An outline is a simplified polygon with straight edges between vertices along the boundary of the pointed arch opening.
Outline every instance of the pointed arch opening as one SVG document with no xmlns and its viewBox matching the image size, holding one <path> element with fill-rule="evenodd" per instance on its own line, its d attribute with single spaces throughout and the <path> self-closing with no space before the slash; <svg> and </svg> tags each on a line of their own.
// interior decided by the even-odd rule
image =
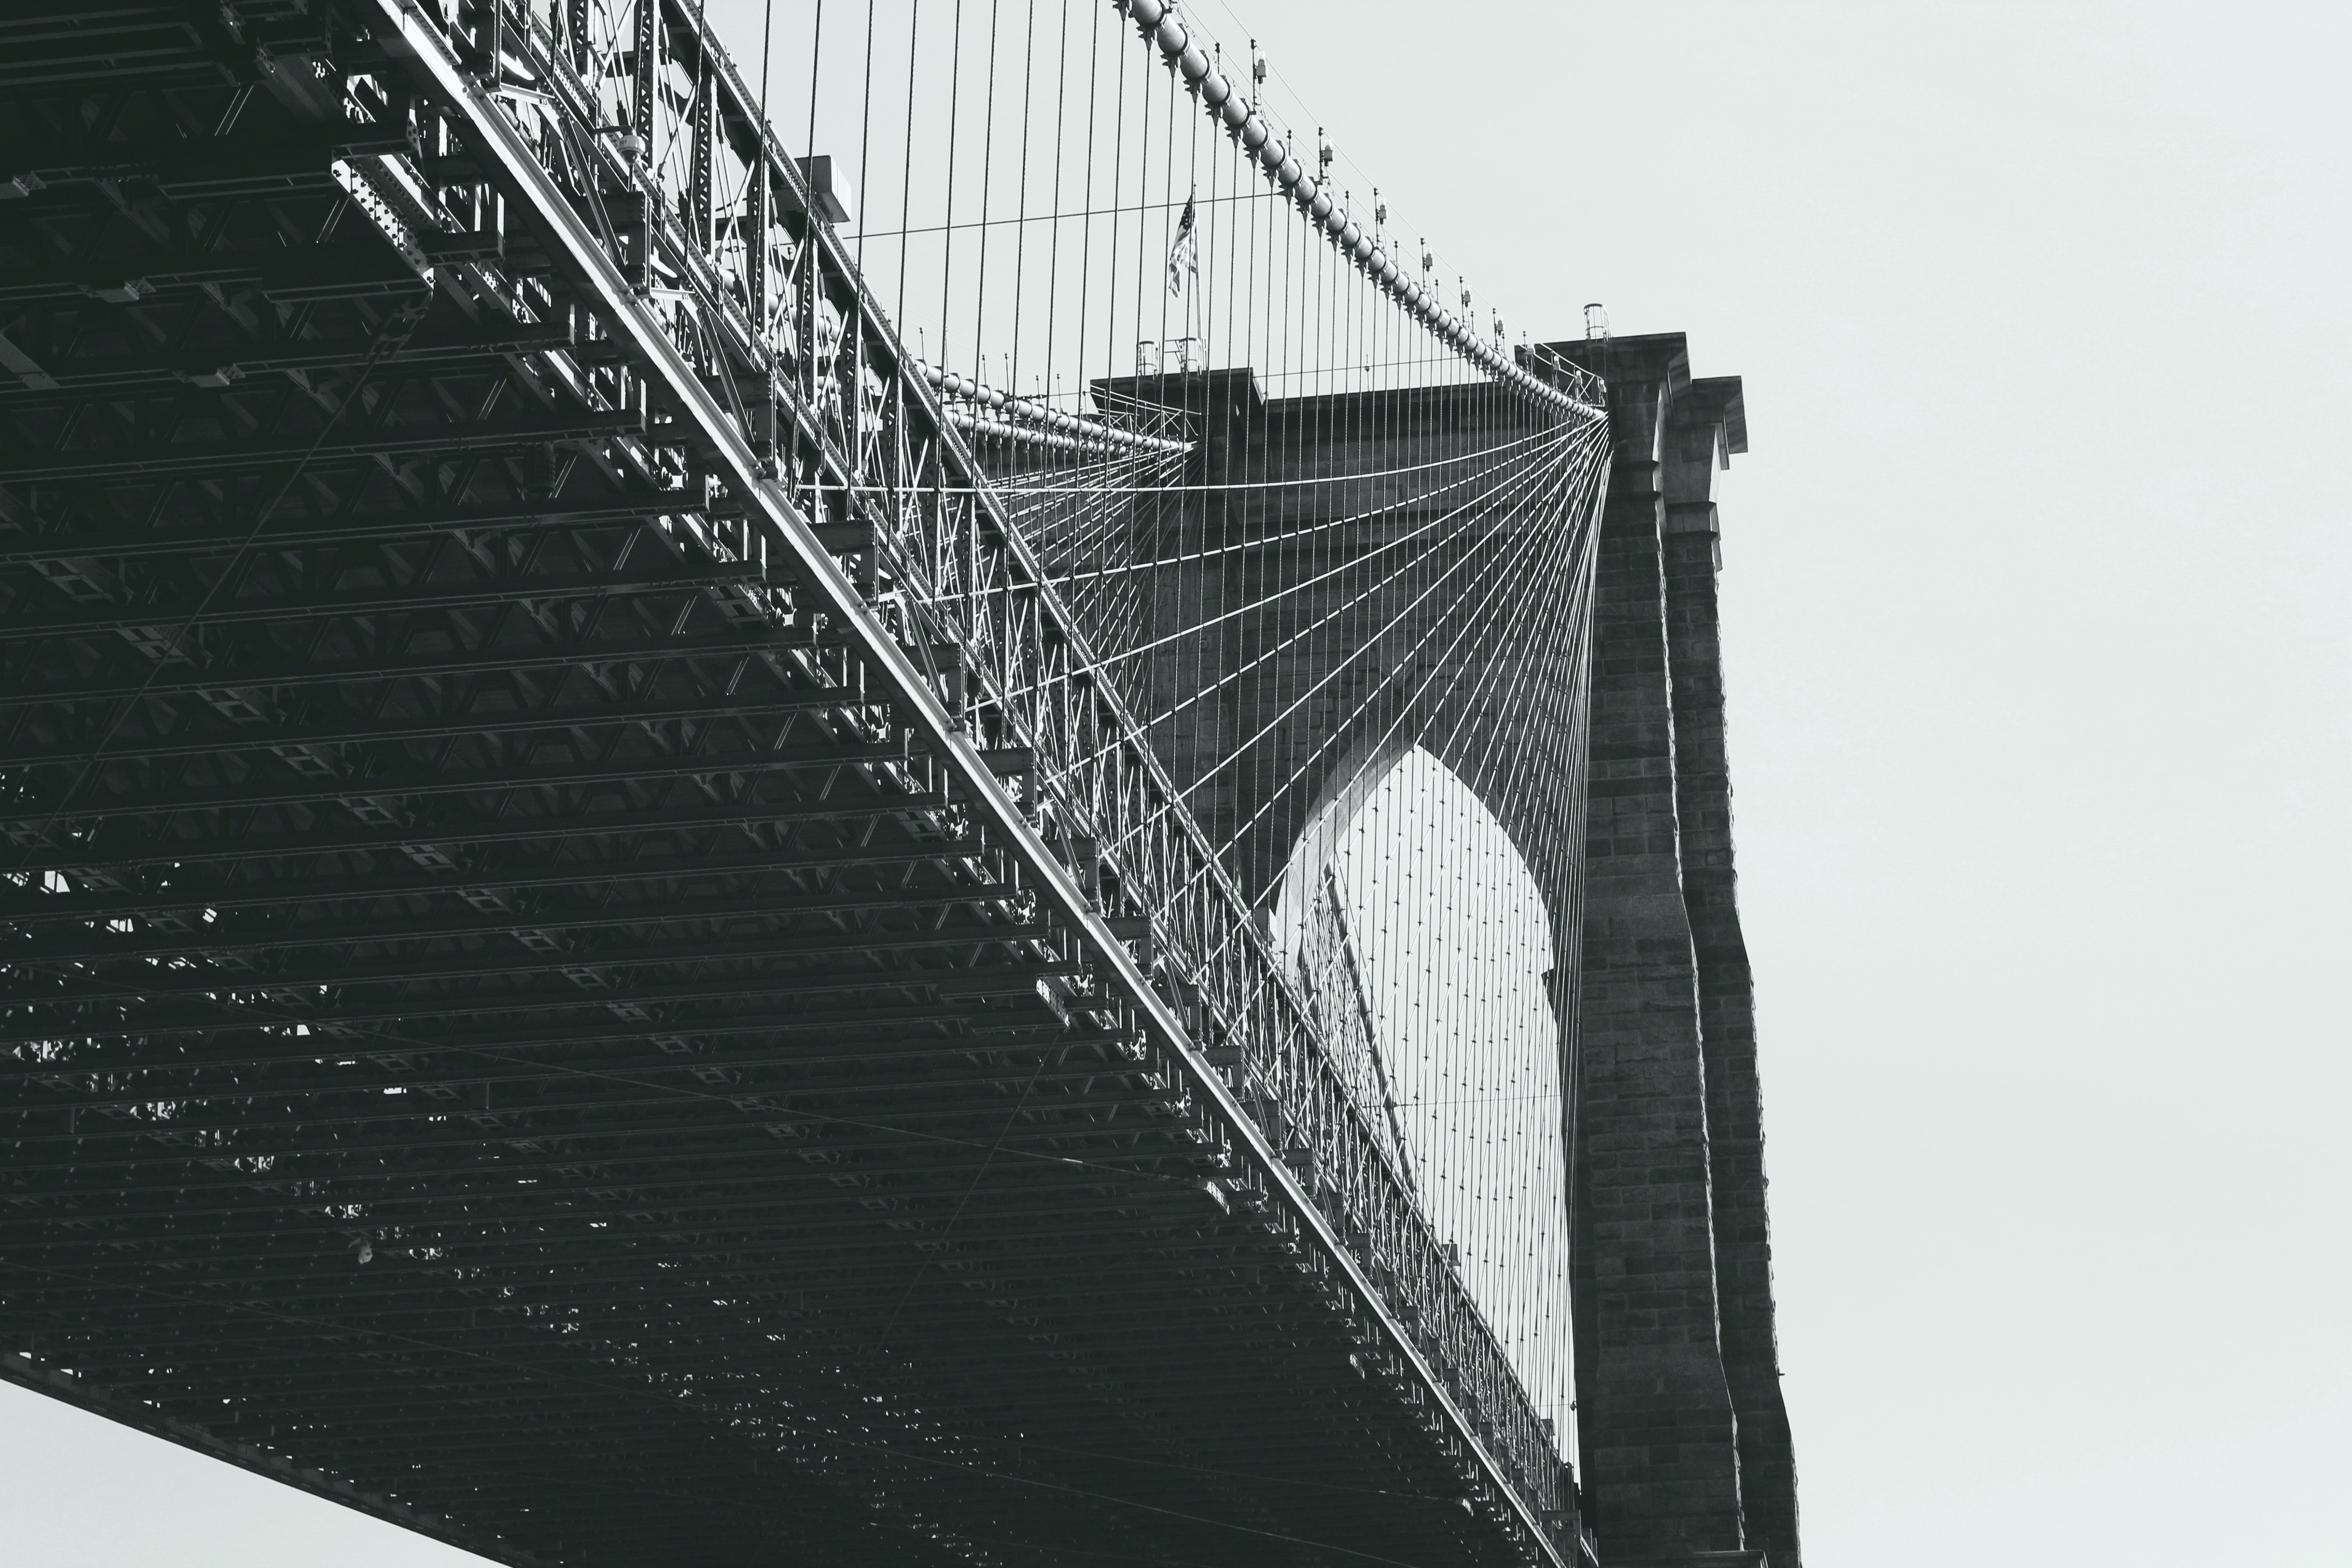
<svg viewBox="0 0 2352 1568">
<path fill-rule="evenodd" d="M 1267 923 L 1351 1092 L 1424 1210 L 1565 1457 L 1573 1458 L 1566 1058 L 1549 983 L 1557 954 L 1552 917 L 1541 888 L 1502 821 L 1465 781 L 1422 746 L 1402 746 L 1349 768 L 1311 816 L 1267 903 Z"/>
</svg>

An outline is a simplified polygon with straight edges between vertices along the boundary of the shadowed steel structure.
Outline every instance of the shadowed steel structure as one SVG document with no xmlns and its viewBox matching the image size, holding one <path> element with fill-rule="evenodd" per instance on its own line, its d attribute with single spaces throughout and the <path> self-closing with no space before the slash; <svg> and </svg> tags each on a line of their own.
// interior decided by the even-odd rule
<svg viewBox="0 0 2352 1568">
<path fill-rule="evenodd" d="M 809 147 L 679 0 L 238 0 L 16 8 L 0 36 L 0 1374 L 509 1563 L 1491 1563 L 1796 1562 L 1793 1485 L 1774 1368 L 1750 1010 L 1731 893 L 1713 618 L 1713 468 L 1746 441 L 1737 382 L 1691 382 L 1679 339 L 1510 347 L 1397 249 L 1209 45 L 1156 2 L 906 38 L 897 229 L 887 229 L 872 7 L 856 137 L 821 101 L 823 26 L 807 45 Z M 1429 921 L 1340 842 L 1385 810 L 1421 882 L 1489 818 L 1496 874 Z M 1039 40 L 1058 46 L 1055 134 L 1040 134 Z M 1018 82 L 1018 196 L 992 160 Z"/>
</svg>

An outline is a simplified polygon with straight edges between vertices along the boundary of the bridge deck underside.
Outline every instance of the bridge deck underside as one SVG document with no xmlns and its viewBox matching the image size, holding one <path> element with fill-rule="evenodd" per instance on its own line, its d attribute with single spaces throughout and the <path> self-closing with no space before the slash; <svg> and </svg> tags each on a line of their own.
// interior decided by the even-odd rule
<svg viewBox="0 0 2352 1568">
<path fill-rule="evenodd" d="M 0 147 L 51 149 L 45 185 L 0 209 L 0 745 L 5 985 L 0 996 L 0 1371 L 242 1455 L 319 1470 L 383 1511 L 418 1509 L 495 1555 L 582 1563 L 732 1562 L 790 1546 L 810 1561 L 1471 1562 L 1503 1552 L 1410 1392 L 1362 1377 L 1337 1286 L 1286 1226 L 1203 1189 L 1218 1137 L 1171 1062 L 1133 1026 L 837 637 L 790 607 L 627 426 L 578 389 L 614 370 L 491 310 L 456 264 L 425 289 L 332 178 L 333 140 L 264 87 L 261 56 L 205 7 L 118 8 L 100 23 L 62 4 L 0 28 Z"/>
</svg>

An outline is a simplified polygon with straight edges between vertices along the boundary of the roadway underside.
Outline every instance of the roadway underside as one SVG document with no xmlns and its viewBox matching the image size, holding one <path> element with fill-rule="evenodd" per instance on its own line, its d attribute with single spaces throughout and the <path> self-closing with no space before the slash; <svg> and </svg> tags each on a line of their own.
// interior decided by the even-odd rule
<svg viewBox="0 0 2352 1568">
<path fill-rule="evenodd" d="M 333 174 L 349 144 L 277 78 L 322 52 L 320 16 L 296 5 L 89 8 L 58 0 L 0 24 L 0 150 L 40 172 L 0 213 L 0 901 L 6 925 L 0 1013 L 0 1373 L 508 1560 L 580 1563 L 1454 1563 L 1503 1560 L 1505 1535 L 1469 1504 L 1427 1403 L 1360 1371 L 1338 1284 L 1283 1220 L 1205 1188 L 1224 1135 L 1082 959 L 832 629 L 794 615 L 723 518 L 690 509 L 643 428 L 586 394 L 614 374 L 567 328 L 516 324 L 461 254 L 422 281 Z M 536 265 L 519 225 L 501 264 Z"/>
</svg>

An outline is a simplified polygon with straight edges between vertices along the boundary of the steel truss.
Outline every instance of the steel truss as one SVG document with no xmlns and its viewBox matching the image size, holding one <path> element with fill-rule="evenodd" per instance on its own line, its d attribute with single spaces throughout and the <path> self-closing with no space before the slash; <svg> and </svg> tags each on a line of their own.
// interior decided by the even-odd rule
<svg viewBox="0 0 2352 1568">
<path fill-rule="evenodd" d="M 0 321 L 16 384 L 0 402 L 0 826 L 10 847 L 1 1251 L 13 1376 L 116 1410 L 139 1405 L 264 1468 L 300 1466 L 505 1560 L 642 1560 L 684 1531 L 743 1549 L 793 1529 L 816 1552 L 915 1562 L 1195 1531 L 1202 1552 L 1370 1542 L 1421 1558 L 1575 1562 L 1583 1549 L 1567 1469 L 1297 992 L 1009 517 L 991 476 L 1016 464 L 1115 476 L 1181 436 L 1142 413 L 1041 433 L 989 415 L 908 354 L 691 3 L 234 0 L 28 24 L 0 79 L 16 210 L 0 206 Z M 615 1458 L 659 1474 L 663 1502 L 614 1497 Z M 1212 1471 L 1229 1518 L 1171 1524 Z"/>
</svg>

